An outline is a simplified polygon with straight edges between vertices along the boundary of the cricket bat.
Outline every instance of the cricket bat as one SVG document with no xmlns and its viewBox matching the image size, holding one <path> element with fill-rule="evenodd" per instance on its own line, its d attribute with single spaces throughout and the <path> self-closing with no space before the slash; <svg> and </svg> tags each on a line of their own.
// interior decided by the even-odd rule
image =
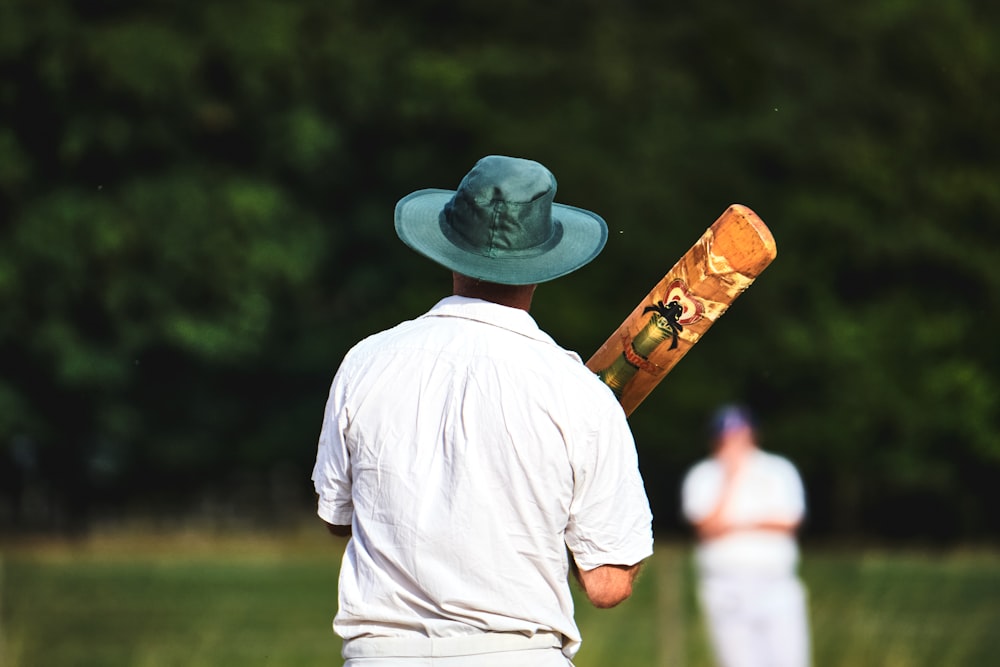
<svg viewBox="0 0 1000 667">
<path fill-rule="evenodd" d="M 776 256 L 777 250 L 772 234 L 762 220 L 750 209 L 734 203 L 719 217 L 653 288 L 587 362 L 588 368 L 610 387 L 618 398 L 626 414 L 630 415 L 710 327 L 754 281 Z"/>
</svg>

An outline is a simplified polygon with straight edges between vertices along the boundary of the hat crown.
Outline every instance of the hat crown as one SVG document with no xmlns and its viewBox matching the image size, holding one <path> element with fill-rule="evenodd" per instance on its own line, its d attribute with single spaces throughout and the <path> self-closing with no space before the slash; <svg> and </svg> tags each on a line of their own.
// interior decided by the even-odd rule
<svg viewBox="0 0 1000 667">
<path fill-rule="evenodd" d="M 462 180 L 457 190 L 429 188 L 413 192 L 398 201 L 395 208 L 395 227 L 397 234 L 406 245 L 454 272 L 480 280 L 511 285 L 537 284 L 565 275 L 588 263 L 601 252 L 607 240 L 607 225 L 599 215 L 587 210 L 554 202 L 557 182 L 550 171 L 536 161 L 492 155 L 481 159 Z"/>
<path fill-rule="evenodd" d="M 489 156 L 480 160 L 463 179 L 453 197 L 444 207 L 440 220 L 442 233 L 450 240 L 467 251 L 488 257 L 511 256 L 529 256 L 543 253 L 559 241 L 562 226 L 551 216 L 557 184 L 553 174 L 540 163 L 525 159 L 500 156 Z"/>
</svg>

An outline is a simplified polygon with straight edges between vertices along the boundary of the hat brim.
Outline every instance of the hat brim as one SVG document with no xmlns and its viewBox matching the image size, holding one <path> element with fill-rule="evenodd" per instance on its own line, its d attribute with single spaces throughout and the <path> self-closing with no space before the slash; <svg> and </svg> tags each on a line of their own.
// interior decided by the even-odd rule
<svg viewBox="0 0 1000 667">
<path fill-rule="evenodd" d="M 397 235 L 409 247 L 448 269 L 473 278 L 501 284 L 524 285 L 545 282 L 568 274 L 592 261 L 604 249 L 608 234 L 606 222 L 600 216 L 584 209 L 556 203 L 552 205 L 552 220 L 561 226 L 562 233 L 557 243 L 537 255 L 497 257 L 475 253 L 457 246 L 445 235 L 440 222 L 442 211 L 455 194 L 455 190 L 425 189 L 411 193 L 398 202 L 395 209 L 395 227 Z"/>
</svg>

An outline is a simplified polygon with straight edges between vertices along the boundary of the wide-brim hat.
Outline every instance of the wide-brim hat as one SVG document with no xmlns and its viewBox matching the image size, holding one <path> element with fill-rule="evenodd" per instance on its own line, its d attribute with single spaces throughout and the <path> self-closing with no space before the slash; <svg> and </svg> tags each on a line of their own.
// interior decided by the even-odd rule
<svg viewBox="0 0 1000 667">
<path fill-rule="evenodd" d="M 476 279 L 502 284 L 521 285 L 540 283 L 565 275 L 587 264 L 601 252 L 607 240 L 607 225 L 601 217 L 587 210 L 554 202 L 556 180 L 549 170 L 536 161 L 502 156 L 489 156 L 480 160 L 461 182 L 457 190 L 424 189 L 411 193 L 398 202 L 395 209 L 395 228 L 398 236 L 406 245 L 448 269 Z"/>
</svg>

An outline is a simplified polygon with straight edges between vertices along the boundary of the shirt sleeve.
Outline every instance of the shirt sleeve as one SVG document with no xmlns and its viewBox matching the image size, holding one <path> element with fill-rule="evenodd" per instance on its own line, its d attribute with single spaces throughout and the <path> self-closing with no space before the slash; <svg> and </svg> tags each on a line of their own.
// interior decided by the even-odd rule
<svg viewBox="0 0 1000 667">
<path fill-rule="evenodd" d="M 710 461 L 702 461 L 697 464 L 688 472 L 683 481 L 681 491 L 681 505 L 683 516 L 689 523 L 696 524 L 702 521 L 715 510 L 719 500 L 721 481 L 721 471 Z"/>
<path fill-rule="evenodd" d="M 566 536 L 566 542 L 578 566 L 585 571 L 603 565 L 633 565 L 653 554 L 652 517 L 638 465 L 638 459 L 633 438 L 624 414 L 616 404 L 607 410 L 585 445 L 571 447 L 571 461 L 574 471 L 574 490 Z"/>
<path fill-rule="evenodd" d="M 344 391 L 343 372 L 341 369 L 333 381 L 325 409 L 312 478 L 318 498 L 318 516 L 328 523 L 336 525 L 351 525 L 353 516 L 353 505 L 351 495 L 351 462 L 344 436 L 346 428 L 346 417 L 344 409 Z"/>
<path fill-rule="evenodd" d="M 777 462 L 781 480 L 781 497 L 773 511 L 776 517 L 782 519 L 790 521 L 800 521 L 804 518 L 806 511 L 805 491 L 801 477 L 793 463 L 780 457 Z"/>
</svg>

